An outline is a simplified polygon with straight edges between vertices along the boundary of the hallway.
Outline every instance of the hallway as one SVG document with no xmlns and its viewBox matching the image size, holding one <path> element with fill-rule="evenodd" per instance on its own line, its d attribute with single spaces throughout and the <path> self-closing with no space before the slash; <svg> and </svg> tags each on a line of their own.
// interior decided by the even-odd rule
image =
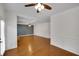
<svg viewBox="0 0 79 59">
<path fill-rule="evenodd" d="M 18 36 L 17 41 L 18 45 L 17 43 L 17 48 L 11 49 L 6 51 L 4 55 L 7 56 L 75 56 L 77 55 L 68 51 L 66 51 L 60 48 L 50 45 L 50 39 L 38 36 L 32 35 L 28 36 Z"/>
</svg>

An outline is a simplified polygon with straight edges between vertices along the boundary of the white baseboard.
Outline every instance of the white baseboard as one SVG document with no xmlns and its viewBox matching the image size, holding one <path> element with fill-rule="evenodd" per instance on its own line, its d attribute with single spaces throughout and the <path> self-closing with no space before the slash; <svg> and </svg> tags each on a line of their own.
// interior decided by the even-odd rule
<svg viewBox="0 0 79 59">
<path fill-rule="evenodd" d="M 21 36 L 30 36 L 35 34 L 29 34 L 27 35 L 18 35 Z"/>
<path fill-rule="evenodd" d="M 33 35 L 43 37 L 48 39 L 50 38 L 45 36 L 39 35 L 35 35 L 35 34 Z"/>
<path fill-rule="evenodd" d="M 59 45 L 58 45 L 54 42 L 53 42 L 50 40 L 51 41 L 50 44 L 50 45 L 54 45 L 54 46 L 58 47 L 67 51 L 69 51 L 77 55 L 79 55 L 79 53 L 68 49 L 66 48 L 64 48 Z"/>
</svg>

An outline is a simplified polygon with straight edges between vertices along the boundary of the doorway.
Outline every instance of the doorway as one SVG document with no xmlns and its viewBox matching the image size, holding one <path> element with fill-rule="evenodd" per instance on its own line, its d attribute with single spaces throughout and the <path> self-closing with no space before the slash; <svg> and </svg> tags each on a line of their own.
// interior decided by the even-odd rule
<svg viewBox="0 0 79 59">
<path fill-rule="evenodd" d="M 0 55 L 3 55 L 5 51 L 5 24 L 4 20 L 0 19 Z"/>
</svg>

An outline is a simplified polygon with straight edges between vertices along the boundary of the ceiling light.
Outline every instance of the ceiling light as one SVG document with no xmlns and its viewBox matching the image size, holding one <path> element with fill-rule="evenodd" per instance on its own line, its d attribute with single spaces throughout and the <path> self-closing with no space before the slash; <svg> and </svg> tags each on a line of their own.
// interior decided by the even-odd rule
<svg viewBox="0 0 79 59">
<path fill-rule="evenodd" d="M 35 9 L 37 9 L 41 7 L 41 4 L 39 2 L 37 5 L 36 3 Z"/>
<path fill-rule="evenodd" d="M 31 27 L 33 25 L 29 24 L 28 27 Z"/>
<path fill-rule="evenodd" d="M 35 6 L 35 10 L 36 9 L 38 13 L 43 9 L 44 9 L 44 6 L 40 3 L 39 3 Z"/>
<path fill-rule="evenodd" d="M 41 9 L 44 9 L 44 7 L 45 6 L 41 5 Z"/>
<path fill-rule="evenodd" d="M 30 3 L 32 4 L 28 4 L 24 6 L 27 7 L 35 6 L 35 8 L 37 11 L 38 14 L 42 9 L 52 10 L 52 7 L 48 5 L 45 3 L 46 4 L 42 3 Z"/>
</svg>

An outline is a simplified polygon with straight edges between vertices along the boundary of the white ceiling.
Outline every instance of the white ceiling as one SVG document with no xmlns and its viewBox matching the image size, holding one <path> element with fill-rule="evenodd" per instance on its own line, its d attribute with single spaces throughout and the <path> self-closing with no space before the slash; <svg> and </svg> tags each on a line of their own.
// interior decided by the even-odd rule
<svg viewBox="0 0 79 59">
<path fill-rule="evenodd" d="M 37 13 L 34 7 L 25 7 L 23 6 L 27 4 L 25 3 L 6 3 L 5 5 L 4 3 L 5 9 L 5 10 L 15 12 L 21 14 L 19 15 L 23 15 L 24 16 L 20 16 L 18 17 L 20 22 L 22 22 L 22 19 L 25 23 L 25 20 L 29 21 L 30 19 L 31 22 L 38 21 L 36 20 L 45 21 L 43 20 L 48 21 L 49 20 L 51 15 L 54 15 L 62 12 L 72 8 L 77 7 L 79 6 L 79 3 L 48 3 L 48 6 L 49 4 L 52 8 L 52 10 L 51 11 L 44 9 L 46 10 L 43 10 L 39 13 Z"/>
</svg>

